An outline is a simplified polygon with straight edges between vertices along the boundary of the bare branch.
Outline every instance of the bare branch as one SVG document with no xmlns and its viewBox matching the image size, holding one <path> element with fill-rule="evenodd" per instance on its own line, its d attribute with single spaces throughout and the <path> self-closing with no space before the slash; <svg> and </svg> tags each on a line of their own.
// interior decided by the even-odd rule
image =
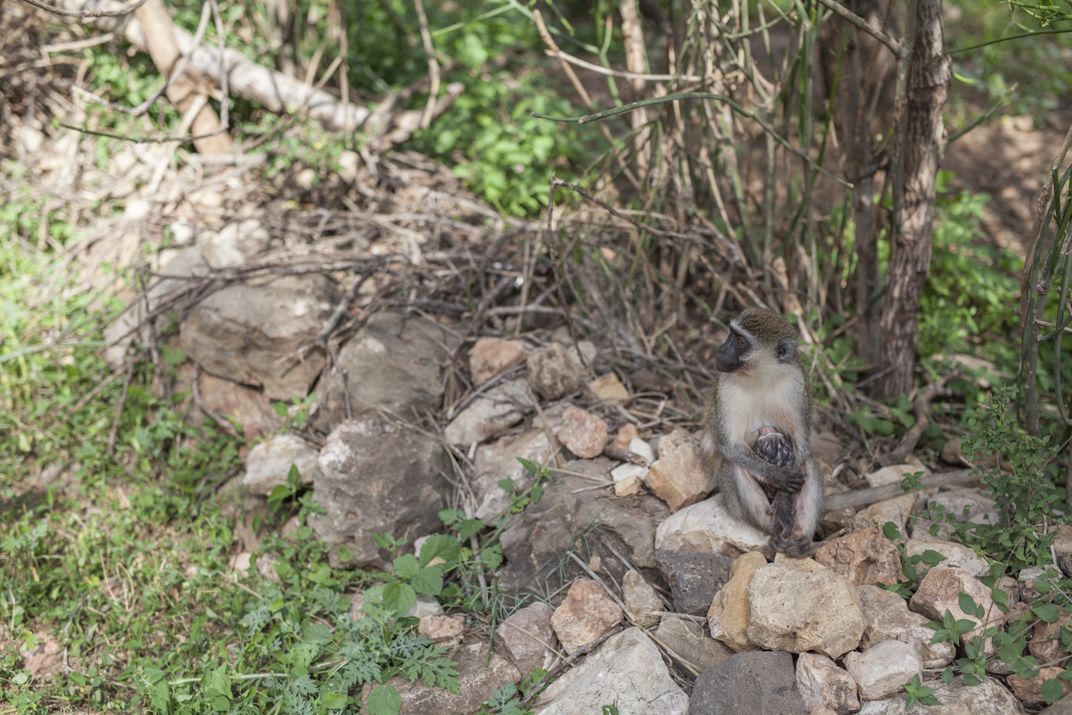
<svg viewBox="0 0 1072 715">
<path fill-rule="evenodd" d="M 885 46 L 899 59 L 905 56 L 906 50 L 902 44 L 878 28 L 871 25 L 863 18 L 850 10 L 835 0 L 819 0 L 819 2 L 840 17 L 861 30 L 870 34 Z"/>
<path fill-rule="evenodd" d="M 113 10 L 102 9 L 90 10 L 72 11 L 52 6 L 38 0 L 22 0 L 28 4 L 37 8 L 62 17 L 68 17 L 80 19 L 86 19 L 108 17 L 121 17 L 131 14 L 149 0 L 136 0 L 132 4 Z"/>
</svg>

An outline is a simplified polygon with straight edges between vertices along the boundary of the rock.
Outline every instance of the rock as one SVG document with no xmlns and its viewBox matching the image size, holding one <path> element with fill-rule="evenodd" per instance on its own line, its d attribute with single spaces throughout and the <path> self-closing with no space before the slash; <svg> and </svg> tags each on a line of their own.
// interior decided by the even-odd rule
<svg viewBox="0 0 1072 715">
<path fill-rule="evenodd" d="M 477 340 L 471 349 L 469 355 L 469 362 L 470 374 L 474 385 L 480 385 L 515 365 L 520 364 L 525 358 L 526 348 L 525 343 L 519 340 L 513 340 L 490 337 L 485 337 Z"/>
<path fill-rule="evenodd" d="M 507 593 L 553 590 L 583 573 L 571 559 L 563 561 L 562 554 L 571 549 L 582 549 L 587 553 L 600 555 L 613 579 L 620 579 L 625 571 L 619 556 L 638 569 L 651 569 L 657 566 L 653 547 L 656 525 L 667 517 L 666 505 L 654 497 L 642 495 L 620 498 L 591 490 L 593 479 L 607 479 L 611 462 L 603 457 L 595 460 L 578 460 L 565 464 L 565 471 L 581 474 L 558 473 L 545 487 L 543 498 L 511 519 L 500 538 L 507 564 L 499 573 L 499 586 Z"/>
<path fill-rule="evenodd" d="M 896 593 L 871 585 L 859 586 L 858 591 L 867 623 L 860 646 L 866 649 L 886 640 L 898 640 L 912 645 L 921 656 L 924 667 L 932 669 L 941 668 L 951 663 L 955 655 L 955 648 L 949 642 L 931 643 L 935 631 L 927 626 L 930 619 L 908 610 L 907 602 Z"/>
<path fill-rule="evenodd" d="M 585 363 L 591 364 L 597 354 L 591 342 L 581 341 L 578 348 L 555 342 L 529 353 L 526 358 L 529 386 L 544 400 L 556 400 L 585 386 L 587 379 L 587 371 Z"/>
<path fill-rule="evenodd" d="M 970 462 L 964 457 L 961 439 L 953 437 L 947 440 L 943 445 L 940 455 L 941 461 L 948 465 L 957 466 L 971 466 Z"/>
<path fill-rule="evenodd" d="M 454 645 L 461 642 L 464 629 L 465 621 L 463 616 L 428 615 L 421 618 L 418 627 L 418 633 L 428 639 L 441 644 Z"/>
<path fill-rule="evenodd" d="M 684 659 L 697 671 L 705 669 L 726 659 L 733 653 L 729 648 L 706 634 L 701 623 L 683 616 L 672 614 L 664 614 L 654 634 L 656 641 L 665 647 L 678 657 Z"/>
<path fill-rule="evenodd" d="M 240 427 L 247 442 L 252 442 L 281 428 L 284 424 L 283 418 L 276 414 L 268 397 L 260 390 L 217 377 L 201 370 L 198 385 L 204 407 L 216 415 L 234 420 Z M 185 373 L 184 367 L 190 367 L 188 380 L 183 374 L 179 379 L 183 391 L 192 391 L 192 381 L 195 373 L 191 365 L 185 363 L 179 371 Z M 199 410 L 189 412 L 189 417 L 194 424 L 200 424 L 207 419 Z"/>
<path fill-rule="evenodd" d="M 29 646 L 24 643 L 20 648 L 19 652 L 23 659 L 23 667 L 32 678 L 48 680 L 65 671 L 64 661 L 65 647 L 56 639 L 46 632 L 35 632 L 33 640 L 33 646 Z"/>
<path fill-rule="evenodd" d="M 446 506 L 445 497 L 451 487 L 442 474 L 447 467 L 446 456 L 441 446 L 417 430 L 376 415 L 368 415 L 358 419 L 344 421 L 328 437 L 318 459 L 319 471 L 314 474 L 314 497 L 325 511 L 310 518 L 310 524 L 323 540 L 332 545 L 346 545 L 357 565 L 383 564 L 379 548 L 371 538 L 374 533 L 385 532 L 406 540 L 434 531 L 440 526 L 437 514 Z"/>
<path fill-rule="evenodd" d="M 873 701 L 864 701 L 857 715 L 904 715 L 906 711 L 905 701 L 903 697 L 896 697 L 888 699 Z"/>
<path fill-rule="evenodd" d="M 710 607 L 715 595 L 729 579 L 729 570 L 733 561 L 727 556 L 702 552 L 682 552 L 664 550 L 655 552 L 659 568 L 671 589 L 675 611 L 695 615 L 705 615 Z"/>
<path fill-rule="evenodd" d="M 500 624 L 495 631 L 514 663 L 524 676 L 530 674 L 536 667 L 548 669 L 555 657 L 553 649 L 556 639 L 550 620 L 554 610 L 548 603 L 534 602 L 518 610 Z"/>
<path fill-rule="evenodd" d="M 593 414 L 571 405 L 564 411 L 562 423 L 556 431 L 556 436 L 563 445 L 579 458 L 593 458 L 599 456 L 603 451 L 608 439 L 608 427 L 605 421 Z"/>
<path fill-rule="evenodd" d="M 924 683 L 934 689 L 933 695 L 941 704 L 936 706 L 918 704 L 905 711 L 907 715 L 979 715 L 988 714 L 1015 715 L 1023 713 L 1023 709 L 1013 695 L 992 678 L 987 678 L 978 684 L 965 684 L 963 676 L 958 676 L 947 684 L 938 680 Z"/>
<path fill-rule="evenodd" d="M 483 441 L 520 422 L 532 408 L 527 385 L 523 380 L 511 380 L 495 386 L 487 392 L 477 397 L 454 417 L 444 430 L 444 436 L 449 444 L 465 446 Z"/>
<path fill-rule="evenodd" d="M 1021 598 L 1026 601 L 1032 600 L 1041 595 L 1040 586 L 1048 589 L 1050 584 L 1063 578 L 1058 569 L 1052 566 L 1036 566 L 1023 569 L 1018 573 L 1018 582 L 1021 587 Z"/>
<path fill-rule="evenodd" d="M 748 589 L 750 619 L 747 631 L 748 640 L 760 647 L 797 653 L 816 651 L 835 659 L 858 646 L 866 624 L 857 590 L 847 578 L 829 569 L 807 571 L 776 563 L 762 566 L 754 573 Z"/>
<path fill-rule="evenodd" d="M 895 640 L 884 640 L 862 652 L 850 652 L 845 657 L 845 663 L 849 673 L 859 686 L 860 696 L 865 700 L 880 700 L 902 691 L 903 685 L 916 676 L 922 676 L 923 662 L 916 649 L 910 644 Z"/>
<path fill-rule="evenodd" d="M 895 583 L 902 578 L 902 571 L 900 554 L 895 543 L 885 538 L 878 529 L 872 528 L 852 532 L 842 537 L 824 542 L 817 548 L 814 560 L 849 578 L 855 585 Z"/>
<path fill-rule="evenodd" d="M 410 618 L 414 618 L 421 620 L 430 617 L 442 616 L 443 612 L 442 607 L 437 600 L 433 597 L 418 594 L 414 605 L 403 615 Z"/>
<path fill-rule="evenodd" d="M 551 618 L 551 625 L 567 654 L 573 655 L 605 634 L 623 619 L 623 612 L 598 583 L 589 579 L 577 579 L 570 587 L 563 602 L 554 612 Z"/>
<path fill-rule="evenodd" d="M 935 494 L 928 498 L 926 505 L 921 513 L 912 525 L 912 537 L 936 537 L 940 539 L 950 539 L 954 534 L 956 523 L 996 524 L 1000 521 L 996 503 L 990 496 L 977 489 L 961 488 Z"/>
<path fill-rule="evenodd" d="M 578 713 L 600 713 L 603 705 L 615 704 L 622 715 L 645 713 L 664 715 L 685 715 L 689 710 L 689 697 L 674 683 L 658 649 L 644 632 L 636 628 L 629 628 L 605 641 L 595 652 L 585 657 L 583 661 L 565 672 L 543 692 L 531 707 L 537 715 L 574 715 Z"/>
<path fill-rule="evenodd" d="M 695 503 L 709 495 L 716 488 L 715 475 L 707 473 L 702 464 L 694 441 L 691 435 L 682 429 L 675 429 L 672 433 L 663 437 L 659 443 L 659 458 L 651 465 L 646 481 L 648 488 L 667 504 L 672 512 Z"/>
<path fill-rule="evenodd" d="M 1067 653 L 1061 642 L 1063 633 L 1066 628 L 1072 627 L 1072 618 L 1066 610 L 1062 609 L 1057 620 L 1051 624 L 1041 620 L 1034 625 L 1028 647 L 1029 652 L 1038 659 L 1040 663 L 1057 662 Z"/>
<path fill-rule="evenodd" d="M 943 566 L 962 568 L 973 576 L 980 577 L 987 575 L 990 568 L 989 563 L 983 558 L 977 555 L 974 550 L 961 544 L 930 537 L 914 538 L 908 540 L 905 545 L 906 554 L 910 557 L 921 555 L 928 551 L 933 551 L 945 557 L 939 564 Z M 918 573 L 923 576 L 930 567 L 922 560 L 915 564 Z"/>
<path fill-rule="evenodd" d="M 627 402 L 629 398 L 629 393 L 615 373 L 608 373 L 589 382 L 588 387 L 589 391 L 600 401 L 612 404 L 621 404 Z"/>
<path fill-rule="evenodd" d="M 619 497 L 631 496 L 640 493 L 643 488 L 643 482 L 649 471 L 647 467 L 629 463 L 618 465 L 611 472 L 611 477 L 613 481 L 615 495 Z"/>
<path fill-rule="evenodd" d="M 317 387 L 319 409 L 313 423 L 319 430 L 327 432 L 344 419 L 383 409 L 403 418 L 409 418 L 415 413 L 436 411 L 441 405 L 446 372 L 460 343 L 459 337 L 431 319 L 387 311 L 373 314 L 364 326 L 338 353 L 333 369 L 320 380 Z"/>
<path fill-rule="evenodd" d="M 1072 696 L 1066 696 L 1056 702 L 1044 710 L 1040 711 L 1039 715 L 1072 715 Z"/>
<path fill-rule="evenodd" d="M 810 713 L 815 713 L 816 709 L 822 707 L 840 715 L 857 712 L 860 708 L 860 701 L 857 692 L 857 685 L 848 671 L 838 666 L 827 656 L 815 653 L 804 653 L 798 658 L 796 666 L 796 684 Z"/>
<path fill-rule="evenodd" d="M 467 715 L 479 711 L 482 703 L 490 698 L 496 689 L 508 683 L 516 683 L 522 678 L 517 668 L 505 657 L 496 651 L 490 651 L 486 639 L 474 637 L 464 643 L 452 653 L 458 668 L 458 692 L 452 693 L 440 687 L 427 684 L 422 679 L 413 684 L 399 675 L 387 681 L 398 690 L 402 701 L 400 715 Z"/>
<path fill-rule="evenodd" d="M 308 351 L 299 359 L 298 350 L 314 341 L 337 304 L 339 296 L 335 283 L 323 275 L 309 275 L 273 277 L 262 282 L 234 283 L 210 294 L 190 309 L 181 323 L 179 341 L 181 349 L 208 372 L 248 385 L 261 386 L 268 398 L 276 400 L 303 399 L 325 363 L 325 354 L 319 349 Z"/>
<path fill-rule="evenodd" d="M 750 617 L 748 590 L 755 572 L 768 562 L 761 552 L 750 552 L 737 558 L 730 567 L 728 581 L 713 599 L 708 614 L 708 619 L 711 626 L 711 635 L 736 651 L 746 650 L 754 647 L 748 638 L 747 633 Z M 719 627 L 716 633 L 715 624 Z"/>
<path fill-rule="evenodd" d="M 785 652 L 746 652 L 735 654 L 723 661 L 704 670 L 696 679 L 689 702 L 689 715 L 742 715 L 746 713 L 778 715 L 804 715 L 809 712 L 797 687 L 792 657 Z"/>
<path fill-rule="evenodd" d="M 869 506 L 857 513 L 853 518 L 851 526 L 855 530 L 864 529 L 873 527 L 882 530 L 886 523 L 892 523 L 897 526 L 899 533 L 906 536 L 906 522 L 915 504 L 917 494 L 913 492 L 876 503 Z"/>
<path fill-rule="evenodd" d="M 869 486 L 874 487 L 883 486 L 891 484 L 900 484 L 908 474 L 923 472 L 925 476 L 930 470 L 912 464 L 888 465 L 865 476 Z"/>
<path fill-rule="evenodd" d="M 630 570 L 625 573 L 622 583 L 623 600 L 625 604 L 627 613 L 634 623 L 641 627 L 648 627 L 656 625 L 659 621 L 661 611 L 666 610 L 662 600 L 652 585 L 636 570 Z"/>
<path fill-rule="evenodd" d="M 516 435 L 510 435 L 478 448 L 475 457 L 472 485 L 478 504 L 475 517 L 492 522 L 508 510 L 512 493 L 504 489 L 500 484 L 503 480 L 510 480 L 514 486 L 513 494 L 522 492 L 532 484 L 534 476 L 527 471 L 518 460 L 522 458 L 541 465 L 546 464 L 555 452 L 544 429 L 531 429 Z"/>
<path fill-rule="evenodd" d="M 922 579 L 916 593 L 910 599 L 910 608 L 914 611 L 934 620 L 941 621 L 947 609 L 957 620 L 968 619 L 980 625 L 963 635 L 964 640 L 968 640 L 983 633 L 988 627 L 1001 625 L 1006 617 L 994 605 L 989 588 L 965 571 L 955 567 L 937 566 L 930 569 Z M 984 611 L 983 619 L 967 614 L 960 608 L 959 597 L 961 593 L 968 594 Z M 987 654 L 992 654 L 992 646 L 988 638 Z"/>
<path fill-rule="evenodd" d="M 619 429 L 611 443 L 611 447 L 623 451 L 630 450 L 632 441 L 639 439 L 639 434 L 637 428 L 631 423 L 626 423 Z M 651 456 L 647 461 L 648 465 L 653 459 L 654 452 L 651 452 Z M 650 445 L 645 444 L 650 452 L 651 451 Z"/>
<path fill-rule="evenodd" d="M 292 465 L 297 468 L 303 485 L 311 485 L 318 468 L 318 452 L 315 447 L 297 435 L 291 434 L 281 434 L 257 445 L 247 455 L 242 485 L 253 494 L 268 495 L 275 486 L 287 486 L 289 471 Z"/>
<path fill-rule="evenodd" d="M 722 554 L 733 558 L 746 552 L 763 550 L 768 545 L 768 535 L 761 531 L 732 517 L 724 506 L 721 493 L 710 498 L 676 512 L 659 525 L 656 535 L 655 548 L 660 550 L 683 551 L 700 551 Z"/>
<path fill-rule="evenodd" d="M 1015 674 L 1009 675 L 1005 680 L 1017 699 L 1026 705 L 1041 705 L 1045 703 L 1041 690 L 1043 684 L 1048 680 L 1056 680 L 1061 686 L 1062 697 L 1072 693 L 1072 684 L 1065 680 L 1057 680 L 1057 676 L 1064 672 L 1064 668 L 1053 666 L 1039 668 L 1038 674 L 1033 677 L 1023 677 Z"/>
<path fill-rule="evenodd" d="M 1059 525 L 1051 547 L 1057 565 L 1061 572 L 1068 576 L 1072 575 L 1072 526 L 1066 525 Z"/>
</svg>

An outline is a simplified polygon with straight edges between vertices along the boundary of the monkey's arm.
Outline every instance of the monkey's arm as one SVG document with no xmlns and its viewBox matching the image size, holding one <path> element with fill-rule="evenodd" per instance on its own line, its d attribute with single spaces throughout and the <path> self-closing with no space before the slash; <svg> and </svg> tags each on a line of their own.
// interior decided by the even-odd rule
<svg viewBox="0 0 1072 715">
<path fill-rule="evenodd" d="M 762 459 L 751 450 L 743 445 L 730 443 L 722 446 L 723 457 L 737 464 L 764 482 L 778 489 L 793 492 L 799 491 L 804 484 L 805 478 L 805 472 L 801 465 L 795 462 L 785 466 L 772 464 Z"/>
</svg>

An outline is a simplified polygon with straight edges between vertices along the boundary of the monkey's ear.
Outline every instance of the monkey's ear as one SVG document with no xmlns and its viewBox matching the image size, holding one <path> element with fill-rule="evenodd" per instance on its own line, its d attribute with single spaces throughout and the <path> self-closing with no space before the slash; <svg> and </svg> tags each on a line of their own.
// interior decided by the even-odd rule
<svg viewBox="0 0 1072 715">
<path fill-rule="evenodd" d="M 778 342 L 776 348 L 776 356 L 779 362 L 786 362 L 790 360 L 794 357 L 796 348 L 796 341 L 789 339 L 785 339 Z"/>
</svg>

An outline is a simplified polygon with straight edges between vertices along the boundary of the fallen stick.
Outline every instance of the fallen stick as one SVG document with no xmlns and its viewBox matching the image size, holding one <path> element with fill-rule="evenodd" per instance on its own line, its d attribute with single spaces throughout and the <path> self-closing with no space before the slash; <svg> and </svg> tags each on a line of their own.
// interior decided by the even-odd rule
<svg viewBox="0 0 1072 715">
<path fill-rule="evenodd" d="M 829 495 L 824 500 L 824 511 L 832 511 L 848 508 L 858 508 L 903 495 L 911 492 L 906 492 L 899 482 L 892 484 Z M 921 479 L 919 485 L 919 490 L 970 484 L 980 480 L 980 474 L 974 470 L 966 469 L 927 476 Z"/>
<path fill-rule="evenodd" d="M 262 105 L 266 109 L 280 114 L 303 113 L 318 121 L 330 130 L 352 131 L 361 127 L 370 115 L 368 108 L 343 103 L 333 96 L 290 76 L 271 70 L 252 61 L 236 50 L 224 49 L 222 66 L 226 69 L 231 92 Z M 189 55 L 189 66 L 218 83 L 222 85 L 220 50 L 212 47 L 196 46 L 190 33 L 176 26 L 173 31 L 179 49 L 183 55 Z M 141 25 L 137 22 L 129 22 L 124 31 L 126 39 L 141 50 L 148 51 L 148 45 Z"/>
</svg>

